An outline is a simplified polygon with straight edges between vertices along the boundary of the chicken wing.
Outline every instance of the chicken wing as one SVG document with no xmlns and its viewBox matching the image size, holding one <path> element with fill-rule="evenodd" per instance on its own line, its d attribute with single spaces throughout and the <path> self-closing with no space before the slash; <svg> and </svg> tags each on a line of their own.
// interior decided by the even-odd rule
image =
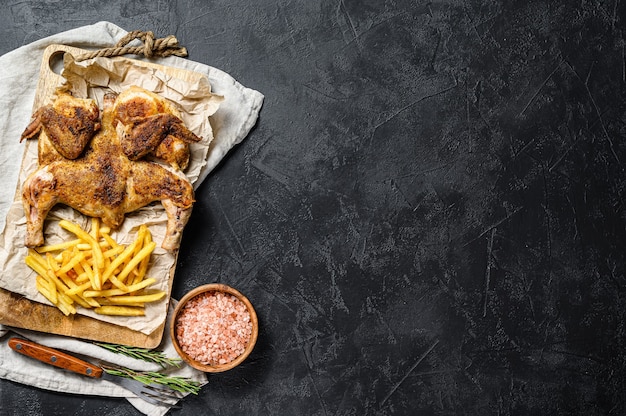
<svg viewBox="0 0 626 416">
<path fill-rule="evenodd" d="M 189 148 L 188 143 L 198 142 L 202 139 L 189 130 L 183 123 L 179 112 L 173 105 L 156 94 L 141 88 L 133 86 L 122 92 L 116 100 L 114 106 L 115 120 L 120 123 L 122 132 L 120 140 L 125 155 L 132 160 L 138 160 L 147 155 L 151 155 L 166 162 L 177 169 L 185 170 L 189 161 Z"/>
<path fill-rule="evenodd" d="M 99 109 L 95 100 L 76 98 L 67 92 L 59 91 L 56 98 L 52 104 L 42 107 L 34 113 L 32 121 L 21 136 L 21 141 L 35 136 L 43 129 L 52 147 L 65 159 L 75 159 L 80 156 L 93 136 L 100 129 Z M 44 150 L 46 154 L 51 150 Z"/>
</svg>

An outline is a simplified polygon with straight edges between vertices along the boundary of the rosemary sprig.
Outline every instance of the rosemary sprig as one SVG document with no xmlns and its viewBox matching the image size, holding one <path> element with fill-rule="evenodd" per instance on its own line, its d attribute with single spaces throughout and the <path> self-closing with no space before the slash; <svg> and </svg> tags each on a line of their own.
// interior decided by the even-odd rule
<svg viewBox="0 0 626 416">
<path fill-rule="evenodd" d="M 167 386 L 176 391 L 183 393 L 189 393 L 197 395 L 202 387 L 200 383 L 189 378 L 177 376 L 171 376 L 156 372 L 140 372 L 130 369 L 122 367 L 117 367 L 103 366 L 103 370 L 109 374 L 132 379 L 147 385 L 155 383 Z"/>
<path fill-rule="evenodd" d="M 129 357 L 149 362 L 158 363 L 161 367 L 174 366 L 180 368 L 182 360 L 178 358 L 170 358 L 160 351 L 151 350 L 144 348 L 134 347 L 116 344 L 103 343 L 95 342 L 94 344 L 113 352 L 125 355 Z"/>
</svg>

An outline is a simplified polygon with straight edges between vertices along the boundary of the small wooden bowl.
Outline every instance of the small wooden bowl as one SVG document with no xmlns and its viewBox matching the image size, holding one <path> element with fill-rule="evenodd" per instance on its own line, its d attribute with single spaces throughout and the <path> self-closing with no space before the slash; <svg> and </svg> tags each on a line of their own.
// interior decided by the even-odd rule
<svg viewBox="0 0 626 416">
<path fill-rule="evenodd" d="M 182 360 L 194 368 L 201 371 L 214 373 L 226 371 L 235 367 L 241 363 L 249 356 L 255 345 L 258 335 L 258 319 L 255 311 L 251 303 L 245 296 L 235 289 L 223 284 L 214 283 L 200 286 L 192 290 L 182 297 L 175 308 L 173 316 L 170 323 L 170 335 L 175 348 Z M 245 304 L 250 315 L 250 320 L 252 324 L 252 332 L 244 352 L 234 360 L 224 364 L 208 365 L 197 361 L 193 359 L 186 353 L 181 348 L 176 337 L 176 331 L 177 319 L 183 308 L 189 300 L 199 295 L 208 292 L 220 292 L 232 295 Z"/>
</svg>

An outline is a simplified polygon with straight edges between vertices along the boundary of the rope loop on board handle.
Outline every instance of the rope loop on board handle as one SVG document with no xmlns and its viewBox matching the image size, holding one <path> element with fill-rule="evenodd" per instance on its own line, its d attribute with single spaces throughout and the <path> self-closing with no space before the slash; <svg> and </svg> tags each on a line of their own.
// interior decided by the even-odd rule
<svg viewBox="0 0 626 416">
<path fill-rule="evenodd" d="M 155 39 L 152 31 L 144 31 L 136 30 L 127 33 L 124 37 L 120 39 L 114 47 L 87 52 L 75 57 L 76 62 L 99 57 L 112 57 L 130 54 L 137 55 L 143 55 L 147 58 L 173 56 L 186 57 L 188 54 L 186 48 L 179 45 L 178 40 L 172 35 L 162 38 Z M 136 39 L 142 41 L 144 45 L 130 46 L 128 44 Z"/>
</svg>

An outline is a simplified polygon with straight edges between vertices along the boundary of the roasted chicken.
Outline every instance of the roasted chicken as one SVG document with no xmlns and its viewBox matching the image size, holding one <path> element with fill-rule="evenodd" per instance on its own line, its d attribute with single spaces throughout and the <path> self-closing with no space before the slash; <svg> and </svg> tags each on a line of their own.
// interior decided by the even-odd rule
<svg viewBox="0 0 626 416">
<path fill-rule="evenodd" d="M 167 215 L 167 228 L 162 247 L 168 251 L 178 248 L 183 229 L 189 218 L 194 200 L 193 188 L 189 180 L 178 168 L 186 163 L 185 154 L 166 155 L 165 159 L 175 165 L 172 169 L 143 158 L 150 154 L 157 156 L 157 150 L 166 139 L 183 144 L 201 139 L 186 128 L 169 103 L 159 96 L 134 87 L 127 93 L 105 95 L 101 121 L 97 116 L 95 101 L 73 97 L 69 94 L 60 92 L 54 103 L 35 112 L 33 121 L 24 132 L 22 138 L 34 137 L 39 132 L 45 132 L 40 141 L 48 139 L 57 154 L 50 156 L 51 148 L 44 148 L 49 154 L 39 156 L 40 167 L 25 180 L 22 194 L 27 223 L 25 246 L 34 247 L 44 243 L 43 224 L 50 209 L 58 203 L 65 204 L 89 216 L 102 218 L 103 223 L 113 228 L 119 227 L 127 214 L 155 201 L 161 201 Z"/>
</svg>

